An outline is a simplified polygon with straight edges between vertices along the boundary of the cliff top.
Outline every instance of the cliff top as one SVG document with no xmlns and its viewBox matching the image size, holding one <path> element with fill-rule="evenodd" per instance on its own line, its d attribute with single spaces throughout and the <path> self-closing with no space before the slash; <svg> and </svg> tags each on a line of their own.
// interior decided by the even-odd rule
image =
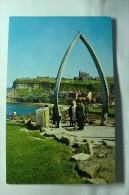
<svg viewBox="0 0 129 195">
<path fill-rule="evenodd" d="M 56 82 L 56 78 L 46 78 L 42 77 L 44 78 L 40 77 L 42 78 L 38 77 L 40 78 L 18 78 L 12 83 L 16 83 L 14 84 L 18 83 L 20 84 L 24 83 L 28 84 L 26 83 L 33 83 L 37 84 L 44 83 L 54 83 Z M 80 84 L 78 85 L 83 84 L 90 84 L 90 83 L 94 84 L 100 82 L 100 80 L 89 80 L 83 81 L 71 79 L 68 79 L 62 78 L 61 82 L 65 84 Z M 109 82 L 107 83 L 114 84 L 114 80 L 112 79 L 107 81 Z"/>
</svg>

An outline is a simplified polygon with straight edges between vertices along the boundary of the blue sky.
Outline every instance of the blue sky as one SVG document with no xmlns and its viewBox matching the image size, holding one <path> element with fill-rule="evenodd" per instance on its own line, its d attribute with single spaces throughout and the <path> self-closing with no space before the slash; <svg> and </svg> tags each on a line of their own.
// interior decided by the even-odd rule
<svg viewBox="0 0 129 195">
<path fill-rule="evenodd" d="M 111 19 L 108 17 L 10 17 L 9 26 L 8 56 L 8 65 L 7 86 L 11 88 L 13 81 L 17 78 L 34 78 L 38 76 L 45 76 L 56 77 L 60 65 L 63 57 L 68 47 L 76 35 L 78 30 L 84 36 L 90 44 L 94 50 L 103 68 L 104 72 L 106 76 L 113 76 L 113 61 L 112 42 L 112 38 Z M 64 70 L 63 77 L 72 78 L 78 75 L 79 70 L 84 71 L 88 73 L 93 77 L 98 76 L 97 69 L 96 71 L 95 65 L 87 49 L 84 45 L 81 40 L 78 40 L 71 52 L 67 62 Z"/>
</svg>

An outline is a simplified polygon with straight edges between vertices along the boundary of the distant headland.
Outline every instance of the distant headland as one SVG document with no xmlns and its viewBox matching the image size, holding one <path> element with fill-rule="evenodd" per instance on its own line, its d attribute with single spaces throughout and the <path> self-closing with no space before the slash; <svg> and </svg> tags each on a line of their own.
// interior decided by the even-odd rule
<svg viewBox="0 0 129 195">
<path fill-rule="evenodd" d="M 7 90 L 7 102 L 32 102 L 37 103 L 41 102 L 45 103 L 45 102 L 49 103 L 53 103 L 54 88 L 55 86 L 56 78 L 52 77 L 41 77 L 37 76 L 37 78 L 17 78 L 17 79 L 13 81 L 13 84 L 11 90 Z M 68 104 L 71 98 L 75 99 L 78 97 L 86 98 L 89 92 L 93 93 L 92 94 L 92 101 L 97 101 L 95 102 L 101 103 L 102 101 L 102 92 L 101 85 L 99 77 L 94 77 L 96 78 L 90 77 L 88 73 L 79 71 L 79 73 L 78 77 L 75 77 L 71 79 L 66 78 L 62 78 L 60 89 L 59 100 L 60 103 L 64 104 Z M 110 102 L 114 102 L 114 77 L 106 77 L 108 82 Z"/>
</svg>

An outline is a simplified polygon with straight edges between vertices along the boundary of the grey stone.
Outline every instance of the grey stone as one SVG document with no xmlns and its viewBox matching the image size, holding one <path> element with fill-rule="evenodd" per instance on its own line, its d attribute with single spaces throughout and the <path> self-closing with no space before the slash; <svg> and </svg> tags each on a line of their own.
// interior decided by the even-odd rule
<svg viewBox="0 0 129 195">
<path fill-rule="evenodd" d="M 36 122 L 32 121 L 31 120 L 31 124 L 35 126 L 36 126 Z"/>
<path fill-rule="evenodd" d="M 75 142 L 81 142 L 79 143 L 86 142 L 88 141 L 84 138 L 79 137 L 75 137 Z"/>
<path fill-rule="evenodd" d="M 72 146 L 74 148 L 78 148 L 79 147 L 79 143 L 75 143 L 75 141 Z"/>
<path fill-rule="evenodd" d="M 79 146 L 79 143 L 77 148 L 76 146 L 76 153 L 80 153 L 91 154 L 90 147 L 89 148 L 89 143 L 84 143 L 86 144 L 80 144 Z M 76 144 L 75 143 L 75 145 L 76 145 Z"/>
<path fill-rule="evenodd" d="M 89 178 L 93 178 L 98 170 L 99 170 L 100 166 L 100 164 L 92 162 L 93 161 L 80 161 L 79 163 L 78 161 L 77 167 L 78 165 L 78 169 L 82 174 L 86 174 L 84 175 L 91 177 Z"/>
<path fill-rule="evenodd" d="M 106 158 L 115 158 L 115 152 L 110 151 L 112 152 L 107 152 L 105 155 Z"/>
<path fill-rule="evenodd" d="M 96 149 L 101 148 L 102 144 L 94 144 L 93 147 L 93 149 Z"/>
<path fill-rule="evenodd" d="M 74 137 L 69 136 L 62 134 L 57 134 L 59 135 L 55 135 L 55 139 L 58 141 L 67 145 L 70 145 L 74 143 Z"/>
<path fill-rule="evenodd" d="M 71 157 L 71 160 L 80 161 L 85 161 L 89 159 L 90 159 L 91 156 L 88 154 L 82 153 L 78 153 L 80 154 L 76 154 Z"/>
<path fill-rule="evenodd" d="M 86 138 L 85 140 L 84 138 L 82 142 L 87 142 Z"/>
<path fill-rule="evenodd" d="M 62 137 L 60 141 L 60 142 L 65 144 L 69 146 L 70 144 L 70 139 L 67 137 Z"/>
<path fill-rule="evenodd" d="M 104 179 L 96 178 L 94 179 L 88 179 L 88 182 L 92 184 L 106 184 L 107 183 Z"/>
<path fill-rule="evenodd" d="M 55 140 L 60 141 L 62 137 L 62 134 L 58 134 L 54 136 Z"/>
<path fill-rule="evenodd" d="M 103 154 L 98 154 L 97 157 L 100 158 L 104 158 L 106 156 Z"/>
<path fill-rule="evenodd" d="M 107 146 L 107 142 L 102 140 L 102 144 L 106 147 Z"/>
<path fill-rule="evenodd" d="M 31 119 L 24 119 L 23 122 L 26 126 L 27 122 Z"/>
<path fill-rule="evenodd" d="M 38 128 L 40 129 L 40 132 L 46 132 L 46 128 L 42 127 Z"/>
<path fill-rule="evenodd" d="M 90 140 L 90 143 L 94 143 L 94 140 Z"/>
<path fill-rule="evenodd" d="M 74 143 L 74 137 L 76 136 L 74 136 L 65 130 L 60 128 L 61 129 L 46 129 L 46 131 L 44 135 L 48 137 L 54 137 L 55 139 L 56 140 L 67 145 L 73 145 Z"/>
<path fill-rule="evenodd" d="M 56 131 L 51 131 L 50 129 L 46 131 L 44 135 L 48 137 L 51 137 L 49 136 L 54 137 L 56 133 L 54 132 Z"/>
</svg>

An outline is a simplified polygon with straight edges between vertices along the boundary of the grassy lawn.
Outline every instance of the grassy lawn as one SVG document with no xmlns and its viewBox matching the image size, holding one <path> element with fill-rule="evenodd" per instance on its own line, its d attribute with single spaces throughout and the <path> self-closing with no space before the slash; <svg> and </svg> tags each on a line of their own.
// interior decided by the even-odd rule
<svg viewBox="0 0 129 195">
<path fill-rule="evenodd" d="M 75 170 L 75 164 L 69 161 L 72 152 L 69 146 L 65 146 L 65 145 L 43 137 L 37 132 L 32 131 L 28 132 L 19 130 L 24 127 L 20 124 L 11 122 L 7 122 L 7 135 L 6 139 L 7 143 L 6 150 L 7 157 L 6 161 L 7 165 L 7 183 L 12 184 L 74 184 L 81 183 L 81 180 Z"/>
<path fill-rule="evenodd" d="M 89 107 L 89 112 L 94 113 L 98 113 L 99 114 L 100 113 L 101 115 L 102 111 L 102 108 Z M 109 108 L 108 111 L 109 111 L 109 115 L 115 116 L 115 109 L 113 108 Z"/>
</svg>

